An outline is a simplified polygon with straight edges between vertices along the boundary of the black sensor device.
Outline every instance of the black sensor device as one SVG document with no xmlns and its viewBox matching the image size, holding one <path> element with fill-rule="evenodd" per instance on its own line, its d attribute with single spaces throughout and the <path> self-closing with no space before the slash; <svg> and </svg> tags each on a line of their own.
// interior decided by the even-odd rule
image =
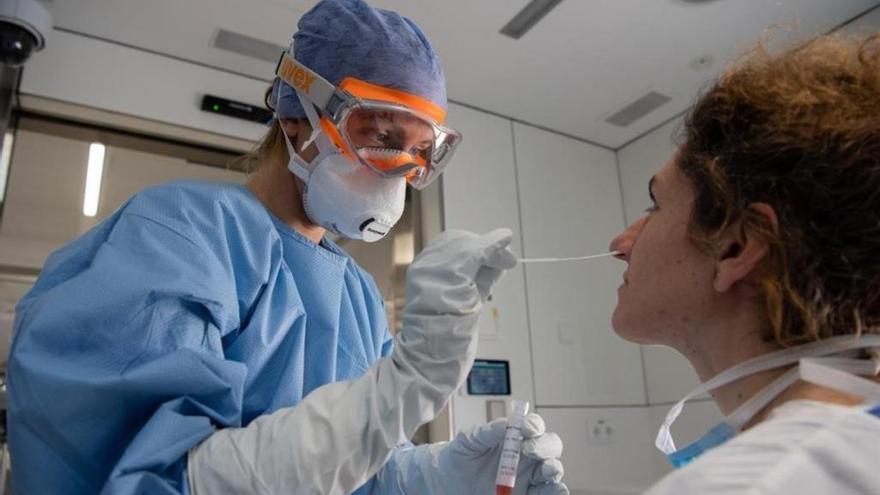
<svg viewBox="0 0 880 495">
<path fill-rule="evenodd" d="M 272 112 L 264 108 L 211 95 L 204 95 L 201 104 L 201 110 L 236 118 L 264 124 L 268 123 L 273 117 Z"/>
<path fill-rule="evenodd" d="M 476 359 L 467 379 L 467 390 L 469 395 L 511 395 L 511 391 L 509 367 L 509 361 L 503 360 L 492 360 Z"/>
</svg>

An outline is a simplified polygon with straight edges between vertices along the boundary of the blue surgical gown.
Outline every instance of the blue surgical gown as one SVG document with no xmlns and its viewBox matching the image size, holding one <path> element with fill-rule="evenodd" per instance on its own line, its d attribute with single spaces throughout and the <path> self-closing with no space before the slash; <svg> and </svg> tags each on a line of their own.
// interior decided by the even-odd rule
<svg viewBox="0 0 880 495">
<path fill-rule="evenodd" d="M 50 256 L 35 287 L 18 303 L 13 346 L 8 366 L 10 443 L 15 491 L 24 494 L 104 493 L 109 494 L 180 494 L 188 491 L 185 479 L 187 452 L 218 428 L 246 426 L 258 416 L 295 405 L 312 390 L 328 383 L 360 376 L 377 359 L 390 353 L 391 340 L 380 294 L 372 278 L 333 242 L 313 243 L 275 218 L 244 186 L 181 181 L 141 191 L 99 226 Z"/>
</svg>

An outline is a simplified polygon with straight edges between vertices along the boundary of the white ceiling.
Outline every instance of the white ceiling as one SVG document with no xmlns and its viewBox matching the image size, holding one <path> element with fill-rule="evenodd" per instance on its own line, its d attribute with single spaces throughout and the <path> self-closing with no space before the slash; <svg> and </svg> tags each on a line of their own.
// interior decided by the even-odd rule
<svg viewBox="0 0 880 495">
<path fill-rule="evenodd" d="M 822 33 L 880 5 L 877 0 L 565 0 L 518 42 L 497 33 L 529 0 L 373 0 L 374 5 L 398 11 L 414 19 L 426 32 L 446 65 L 449 99 L 597 143 L 615 149 L 687 109 L 697 91 L 734 55 L 750 45 L 768 26 L 796 22 L 798 37 Z M 103 38 L 269 80 L 275 65 L 213 48 L 212 43 L 218 29 L 226 29 L 285 46 L 299 16 L 316 2 L 312 0 L 67 0 L 50 4 L 56 27 Z M 652 89 L 672 97 L 672 101 L 625 129 L 602 122 L 608 116 Z M 689 62 L 700 56 L 711 56 L 716 63 L 701 70 L 690 69 Z"/>
</svg>

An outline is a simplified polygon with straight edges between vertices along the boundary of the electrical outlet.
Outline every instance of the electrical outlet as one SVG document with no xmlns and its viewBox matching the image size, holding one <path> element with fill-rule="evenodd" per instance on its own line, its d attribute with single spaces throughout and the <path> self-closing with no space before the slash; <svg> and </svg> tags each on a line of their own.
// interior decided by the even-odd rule
<svg viewBox="0 0 880 495">
<path fill-rule="evenodd" d="M 557 324 L 558 338 L 559 343 L 564 346 L 572 346 L 577 345 L 577 331 L 574 325 L 569 322 L 561 322 Z"/>
<path fill-rule="evenodd" d="M 587 443 L 595 445 L 607 445 L 615 443 L 615 429 L 608 419 L 602 419 L 588 420 L 587 425 Z"/>
</svg>

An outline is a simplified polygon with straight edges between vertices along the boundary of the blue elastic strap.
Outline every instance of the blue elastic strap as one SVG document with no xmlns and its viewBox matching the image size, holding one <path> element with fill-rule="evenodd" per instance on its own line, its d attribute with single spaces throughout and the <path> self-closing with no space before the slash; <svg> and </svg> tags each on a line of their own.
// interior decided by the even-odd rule
<svg viewBox="0 0 880 495">
<path fill-rule="evenodd" d="M 667 459 L 675 468 L 679 468 L 690 463 L 707 451 L 725 442 L 736 435 L 735 431 L 727 422 L 722 422 L 704 434 L 701 438 L 689 445 L 677 451 L 667 455 Z"/>
</svg>

